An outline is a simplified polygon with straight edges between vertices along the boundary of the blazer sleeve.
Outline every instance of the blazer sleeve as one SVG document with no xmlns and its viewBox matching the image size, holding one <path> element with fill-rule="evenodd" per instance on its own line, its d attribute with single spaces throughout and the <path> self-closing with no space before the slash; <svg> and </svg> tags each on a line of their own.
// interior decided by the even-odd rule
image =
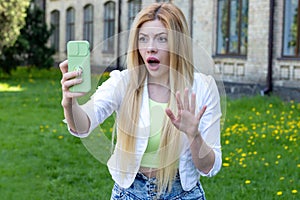
<svg viewBox="0 0 300 200">
<path fill-rule="evenodd" d="M 98 87 L 96 91 L 86 103 L 80 106 L 83 110 L 88 116 L 90 121 L 90 127 L 87 133 L 79 134 L 72 132 L 68 126 L 69 132 L 74 136 L 82 138 L 86 137 L 100 124 L 114 112 L 118 112 L 121 103 L 126 90 L 127 84 L 129 80 L 127 70 L 121 71 L 115 70 L 110 73 L 110 78 L 104 82 L 101 86 Z"/>
<path fill-rule="evenodd" d="M 222 163 L 222 156 L 220 138 L 221 140 L 220 129 L 220 120 L 222 115 L 221 110 L 220 101 L 220 97 L 217 86 L 215 81 L 212 77 L 201 74 L 199 83 L 197 89 L 198 92 L 197 97 L 200 96 L 199 100 L 198 111 L 205 105 L 208 106 L 206 110 L 200 121 L 199 130 L 202 136 L 205 141 L 213 150 L 215 154 L 215 161 L 213 167 L 210 172 L 206 174 L 200 171 L 199 171 L 202 176 L 208 176 L 210 177 L 216 175 L 220 171 Z"/>
</svg>

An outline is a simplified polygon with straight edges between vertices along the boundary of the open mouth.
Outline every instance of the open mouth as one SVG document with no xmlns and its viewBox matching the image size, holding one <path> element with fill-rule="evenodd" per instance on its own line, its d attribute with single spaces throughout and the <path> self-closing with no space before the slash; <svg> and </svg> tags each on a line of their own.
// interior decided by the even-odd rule
<svg viewBox="0 0 300 200">
<path fill-rule="evenodd" d="M 153 57 L 149 57 L 148 59 L 147 57 L 147 63 L 152 66 L 157 66 L 160 62 L 157 58 Z"/>
</svg>

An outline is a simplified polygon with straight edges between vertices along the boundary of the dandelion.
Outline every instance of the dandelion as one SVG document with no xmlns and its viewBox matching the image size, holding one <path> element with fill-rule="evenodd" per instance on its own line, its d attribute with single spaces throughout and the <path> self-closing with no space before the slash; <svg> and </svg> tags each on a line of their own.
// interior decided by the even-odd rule
<svg viewBox="0 0 300 200">
<path fill-rule="evenodd" d="M 281 155 L 277 155 L 277 159 L 280 159 L 281 157 Z"/>
<path fill-rule="evenodd" d="M 269 108 L 272 108 L 274 106 L 271 104 L 269 104 Z"/>
<path fill-rule="evenodd" d="M 279 180 L 281 181 L 285 179 L 285 177 L 280 177 Z"/>
<path fill-rule="evenodd" d="M 277 194 L 279 196 L 280 196 L 284 193 L 282 191 L 278 191 Z"/>
<path fill-rule="evenodd" d="M 250 184 L 251 182 L 251 180 L 247 180 L 246 179 L 245 184 Z"/>
<path fill-rule="evenodd" d="M 223 163 L 223 167 L 229 167 L 231 165 L 228 163 Z"/>
<path fill-rule="evenodd" d="M 295 105 L 293 105 L 292 104 L 291 109 L 295 109 Z"/>
<path fill-rule="evenodd" d="M 300 164 L 297 164 L 297 167 L 300 168 Z"/>
<path fill-rule="evenodd" d="M 63 139 L 63 136 L 60 135 L 59 137 L 58 135 L 58 139 Z"/>
<path fill-rule="evenodd" d="M 281 139 L 280 138 L 277 134 L 276 139 L 277 140 Z"/>
<path fill-rule="evenodd" d="M 295 188 L 293 191 L 292 189 L 292 194 L 296 194 L 298 192 Z"/>
</svg>

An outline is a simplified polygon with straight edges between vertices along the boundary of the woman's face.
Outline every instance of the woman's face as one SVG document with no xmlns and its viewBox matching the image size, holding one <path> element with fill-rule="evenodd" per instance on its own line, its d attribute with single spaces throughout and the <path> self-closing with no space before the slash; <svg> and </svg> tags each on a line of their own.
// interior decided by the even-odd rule
<svg viewBox="0 0 300 200">
<path fill-rule="evenodd" d="M 149 21 L 144 23 L 141 27 L 139 31 L 138 38 L 138 46 L 139 52 L 142 57 L 146 67 L 149 74 L 149 79 L 153 81 L 164 82 L 162 83 L 167 83 L 168 79 L 170 59 L 169 51 L 168 38 L 168 32 L 164 25 L 163 25 L 161 21 L 157 20 L 152 20 L 154 21 Z"/>
</svg>

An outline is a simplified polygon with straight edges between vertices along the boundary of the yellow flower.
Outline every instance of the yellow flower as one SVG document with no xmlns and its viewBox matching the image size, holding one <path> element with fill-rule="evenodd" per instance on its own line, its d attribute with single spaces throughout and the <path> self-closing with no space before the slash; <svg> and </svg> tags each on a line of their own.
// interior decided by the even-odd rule
<svg viewBox="0 0 300 200">
<path fill-rule="evenodd" d="M 279 196 L 280 196 L 284 193 L 282 191 L 278 191 L 277 194 Z"/>
<path fill-rule="evenodd" d="M 280 177 L 280 180 L 284 180 L 286 178 L 284 177 Z"/>
<path fill-rule="evenodd" d="M 58 135 L 58 139 L 63 139 L 63 136 L 60 135 L 59 137 Z"/>
<path fill-rule="evenodd" d="M 298 192 L 295 188 L 293 191 L 292 189 L 292 194 L 296 194 Z"/>
<path fill-rule="evenodd" d="M 250 184 L 252 182 L 250 180 L 246 180 L 245 183 L 246 184 Z"/>
<path fill-rule="evenodd" d="M 231 159 L 229 157 L 225 157 L 225 160 L 228 161 Z"/>
<path fill-rule="evenodd" d="M 271 104 L 269 104 L 269 107 L 272 108 L 274 106 Z"/>
<path fill-rule="evenodd" d="M 223 163 L 223 167 L 229 167 L 229 163 Z"/>
</svg>

